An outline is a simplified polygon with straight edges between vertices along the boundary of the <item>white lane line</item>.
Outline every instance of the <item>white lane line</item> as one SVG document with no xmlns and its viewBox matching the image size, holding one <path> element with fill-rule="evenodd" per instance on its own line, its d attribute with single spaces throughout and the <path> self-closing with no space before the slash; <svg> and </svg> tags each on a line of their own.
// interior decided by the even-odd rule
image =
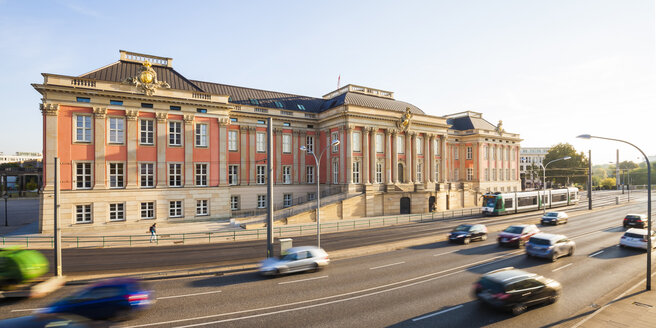
<svg viewBox="0 0 656 328">
<path fill-rule="evenodd" d="M 455 250 L 453 251 L 447 252 L 434 254 L 433 256 L 439 256 L 449 254 L 455 253 L 456 252 L 460 250 Z"/>
<path fill-rule="evenodd" d="M 454 310 L 461 308 L 464 305 L 459 305 L 451 308 L 440 311 L 420 317 L 412 319 L 412 321 L 417 321 L 425 319 L 431 317 L 448 312 Z"/>
<path fill-rule="evenodd" d="M 36 308 L 32 309 L 18 309 L 12 310 L 9 312 L 17 312 L 34 311 L 40 310 L 43 308 Z"/>
<path fill-rule="evenodd" d="M 574 263 L 570 263 L 568 264 L 567 264 L 558 268 L 552 270 L 552 272 L 555 272 L 570 266 Z"/>
<path fill-rule="evenodd" d="M 604 252 L 603 250 L 596 252 L 590 255 L 589 256 L 589 257 L 593 257 L 600 254 Z"/>
<path fill-rule="evenodd" d="M 278 283 L 279 285 L 286 284 L 301 282 L 313 280 L 326 278 L 329 276 L 321 276 L 319 277 L 315 277 L 304 279 L 296 280 L 292 281 L 280 282 Z"/>
<path fill-rule="evenodd" d="M 368 268 L 371 270 L 372 270 L 388 267 L 396 265 L 402 264 L 406 263 L 403 261 L 401 262 L 399 262 L 385 265 L 374 267 Z"/>
<path fill-rule="evenodd" d="M 222 291 L 220 290 L 216 291 L 214 291 L 195 293 L 191 294 L 177 295 L 160 297 L 156 298 L 157 300 L 168 299 L 176 298 L 193 296 L 204 295 L 210 294 L 219 293 Z"/>
</svg>

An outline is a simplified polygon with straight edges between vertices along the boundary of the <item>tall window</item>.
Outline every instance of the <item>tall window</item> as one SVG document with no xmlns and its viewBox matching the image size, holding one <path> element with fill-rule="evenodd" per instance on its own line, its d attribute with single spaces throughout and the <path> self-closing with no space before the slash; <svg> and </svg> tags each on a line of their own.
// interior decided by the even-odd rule
<svg viewBox="0 0 656 328">
<path fill-rule="evenodd" d="M 110 221 L 121 221 L 125 220 L 125 218 L 124 203 L 110 203 L 109 206 L 109 217 Z"/>
<path fill-rule="evenodd" d="M 383 174 L 382 172 L 383 170 L 383 163 L 379 161 L 379 162 L 376 163 L 375 172 L 375 177 L 376 183 L 381 184 L 383 180 L 382 178 Z"/>
<path fill-rule="evenodd" d="M 362 136 L 361 132 L 357 131 L 354 131 L 352 134 L 353 151 L 356 152 L 361 152 L 362 149 L 361 148 L 362 141 L 361 136 Z"/>
<path fill-rule="evenodd" d="M 238 137 L 237 135 L 238 131 L 234 130 L 229 130 L 228 133 L 228 150 L 231 151 L 237 151 L 238 149 L 238 140 L 237 142 Z"/>
<path fill-rule="evenodd" d="M 208 200 L 197 200 L 197 204 L 196 213 L 197 216 L 205 216 L 209 215 L 209 213 Z"/>
<path fill-rule="evenodd" d="M 91 207 L 90 203 L 85 205 L 76 205 L 76 223 L 88 223 L 92 222 L 92 216 Z"/>
<path fill-rule="evenodd" d="M 419 137 L 418 137 L 416 138 L 415 139 L 416 147 L 416 151 L 418 155 L 422 155 L 423 153 L 423 138 Z"/>
<path fill-rule="evenodd" d="M 291 166 L 286 165 L 282 167 L 282 170 L 283 184 L 291 184 Z"/>
<path fill-rule="evenodd" d="M 259 184 L 265 184 L 266 182 L 266 166 L 264 165 L 257 165 L 256 168 L 256 183 Z"/>
<path fill-rule="evenodd" d="M 91 187 L 92 176 L 91 169 L 91 163 L 76 163 L 76 189 L 90 189 Z"/>
<path fill-rule="evenodd" d="M 466 148 L 466 159 L 471 160 L 473 157 L 473 151 L 472 146 L 471 148 L 470 146 Z"/>
<path fill-rule="evenodd" d="M 359 184 L 360 182 L 360 162 L 358 161 L 354 161 L 352 164 L 352 175 L 353 183 L 355 184 Z"/>
<path fill-rule="evenodd" d="M 170 201 L 169 204 L 169 217 L 175 218 L 177 217 L 181 217 L 183 216 L 182 211 L 182 202 L 183 201 L 180 200 L 176 201 Z"/>
<path fill-rule="evenodd" d="M 207 186 L 208 184 L 208 173 L 207 169 L 208 165 L 206 164 L 196 164 L 195 167 L 195 180 L 196 186 Z"/>
<path fill-rule="evenodd" d="M 314 152 L 314 136 L 312 135 L 307 135 L 306 138 L 306 149 L 308 153 Z"/>
<path fill-rule="evenodd" d="M 141 163 L 140 166 L 140 186 L 146 188 L 153 187 L 155 186 L 154 177 L 154 163 Z"/>
<path fill-rule="evenodd" d="M 472 181 L 473 179 L 473 168 L 467 168 L 466 170 L 466 174 L 467 176 L 466 177 L 467 181 Z"/>
<path fill-rule="evenodd" d="M 376 144 L 375 148 L 377 153 L 384 153 L 384 135 L 380 133 L 378 133 L 375 138 L 376 142 Z"/>
<path fill-rule="evenodd" d="M 140 119 L 140 144 L 145 145 L 153 145 L 154 143 L 154 121 L 152 120 L 146 120 L 142 119 L 141 121 Z"/>
<path fill-rule="evenodd" d="M 484 181 L 488 181 L 489 179 L 489 168 L 488 168 L 484 170 Z"/>
<path fill-rule="evenodd" d="M 235 195 L 231 196 L 230 202 L 231 206 L 231 210 L 235 211 L 240 209 L 240 200 L 239 196 L 233 196 Z"/>
<path fill-rule="evenodd" d="M 496 147 L 491 147 L 492 160 L 496 160 L 497 159 L 496 156 Z"/>
<path fill-rule="evenodd" d="M 505 169 L 506 173 L 506 180 L 510 180 L 510 169 L 507 168 Z"/>
<path fill-rule="evenodd" d="M 496 168 L 493 168 L 492 171 L 492 181 L 497 181 L 497 172 Z"/>
<path fill-rule="evenodd" d="M 283 197 L 283 207 L 291 207 L 292 205 L 292 194 L 284 194 Z"/>
<path fill-rule="evenodd" d="M 489 154 L 488 152 L 489 148 L 488 146 L 484 146 L 483 151 L 484 155 L 484 159 L 487 160 L 489 159 Z"/>
<path fill-rule="evenodd" d="M 169 145 L 172 146 L 181 146 L 182 144 L 182 123 L 180 122 L 174 121 L 170 121 L 169 124 Z"/>
<path fill-rule="evenodd" d="M 206 124 L 196 124 L 196 128 L 195 141 L 197 147 L 206 147 L 208 146 L 207 139 L 207 129 L 208 125 Z"/>
<path fill-rule="evenodd" d="M 266 208 L 267 203 L 266 196 L 267 195 L 257 195 L 257 208 Z"/>
<path fill-rule="evenodd" d="M 453 178 L 454 181 L 458 181 L 460 177 L 459 176 L 459 169 L 457 168 L 455 168 L 453 172 L 454 177 Z"/>
<path fill-rule="evenodd" d="M 423 164 L 421 163 L 417 163 L 416 174 L 416 178 L 418 182 L 422 182 L 423 180 Z"/>
<path fill-rule="evenodd" d="M 124 119 L 116 117 L 109 117 L 109 143 L 117 143 L 122 144 L 124 141 Z"/>
<path fill-rule="evenodd" d="M 283 134 L 282 137 L 282 152 L 285 153 L 291 153 L 291 149 L 292 137 L 290 134 Z"/>
<path fill-rule="evenodd" d="M 266 142 L 266 133 L 262 132 L 257 132 L 256 135 L 256 151 L 259 152 L 266 152 L 267 147 Z"/>
<path fill-rule="evenodd" d="M 459 158 L 459 148 L 458 146 L 454 146 L 453 149 L 454 156 L 454 160 L 458 160 Z"/>
<path fill-rule="evenodd" d="M 438 181 L 439 181 L 439 175 L 440 169 L 439 162 L 436 162 L 435 165 L 435 180 Z"/>
<path fill-rule="evenodd" d="M 75 142 L 91 142 L 91 133 L 92 129 L 91 124 L 91 116 L 83 115 L 75 115 Z"/>
<path fill-rule="evenodd" d="M 229 185 L 237 185 L 238 183 L 239 166 L 237 165 L 229 165 L 228 168 L 228 181 Z"/>
<path fill-rule="evenodd" d="M 310 184 L 315 183 L 314 174 L 314 166 L 306 166 L 306 180 L 308 184 Z"/>
<path fill-rule="evenodd" d="M 436 156 L 439 156 L 439 141 L 440 140 L 436 139 L 434 141 L 433 147 L 434 145 L 434 152 Z"/>
<path fill-rule="evenodd" d="M 397 149 L 397 153 L 401 154 L 405 153 L 405 139 L 403 135 L 398 135 L 397 138 L 397 143 L 396 145 Z"/>
<path fill-rule="evenodd" d="M 503 160 L 503 151 L 502 147 L 498 147 L 497 150 L 498 148 L 498 154 L 497 158 L 500 160 Z"/>
<path fill-rule="evenodd" d="M 178 163 L 169 163 L 169 186 L 172 187 L 181 187 L 182 185 L 182 164 Z"/>
<path fill-rule="evenodd" d="M 110 163 L 109 166 L 110 188 L 123 188 L 124 186 L 124 164 L 122 163 Z"/>
<path fill-rule="evenodd" d="M 507 161 L 510 160 L 510 152 L 509 148 L 506 148 L 505 150 L 506 154 L 506 157 L 505 157 Z"/>
<path fill-rule="evenodd" d="M 332 162 L 332 166 L 333 184 L 338 184 L 339 182 L 339 163 L 336 159 Z"/>
<path fill-rule="evenodd" d="M 330 143 L 333 144 L 331 143 L 335 140 L 339 140 L 339 133 L 336 131 L 331 133 L 331 138 Z M 333 145 L 332 148 L 332 152 L 334 153 L 339 151 L 339 145 Z"/>
<path fill-rule="evenodd" d="M 140 204 L 141 214 L 141 219 L 151 219 L 155 218 L 154 203 L 155 202 L 143 202 Z"/>
</svg>

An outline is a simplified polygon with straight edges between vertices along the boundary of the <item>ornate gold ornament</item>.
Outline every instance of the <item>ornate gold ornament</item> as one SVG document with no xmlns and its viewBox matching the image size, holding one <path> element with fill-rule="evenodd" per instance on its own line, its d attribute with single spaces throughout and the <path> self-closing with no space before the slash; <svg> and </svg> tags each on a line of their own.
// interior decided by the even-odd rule
<svg viewBox="0 0 656 328">
<path fill-rule="evenodd" d="M 170 88 L 170 85 L 166 82 L 162 81 L 158 81 L 157 74 L 153 68 L 151 63 L 147 60 L 143 62 L 143 66 L 141 70 L 136 77 L 130 77 L 125 80 L 124 83 L 131 84 L 139 88 L 148 96 L 152 96 L 156 88 Z"/>
<path fill-rule="evenodd" d="M 413 115 L 412 114 L 409 107 L 407 107 L 405 112 L 397 122 L 397 126 L 400 130 L 405 131 L 409 128 L 411 122 L 410 121 Z"/>
<path fill-rule="evenodd" d="M 499 120 L 499 122 L 496 128 L 496 131 L 500 134 L 504 133 L 503 124 L 502 120 Z"/>
</svg>

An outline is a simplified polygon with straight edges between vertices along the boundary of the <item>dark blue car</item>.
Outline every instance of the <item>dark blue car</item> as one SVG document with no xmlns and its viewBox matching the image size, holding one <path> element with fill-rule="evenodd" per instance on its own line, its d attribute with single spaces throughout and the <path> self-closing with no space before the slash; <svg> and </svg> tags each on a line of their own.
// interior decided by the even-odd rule
<svg viewBox="0 0 656 328">
<path fill-rule="evenodd" d="M 128 278 L 120 278 L 102 281 L 82 290 L 77 293 L 62 299 L 41 310 L 42 313 L 70 313 L 85 317 L 94 320 L 105 320 L 110 319 L 125 320 L 130 318 L 138 312 L 147 308 L 153 302 L 151 292 L 143 287 L 139 280 Z"/>
<path fill-rule="evenodd" d="M 470 241 L 479 240 L 483 241 L 487 239 L 487 228 L 482 224 L 461 224 L 452 231 L 449 236 L 449 242 L 460 242 L 464 244 L 469 244 Z"/>
</svg>

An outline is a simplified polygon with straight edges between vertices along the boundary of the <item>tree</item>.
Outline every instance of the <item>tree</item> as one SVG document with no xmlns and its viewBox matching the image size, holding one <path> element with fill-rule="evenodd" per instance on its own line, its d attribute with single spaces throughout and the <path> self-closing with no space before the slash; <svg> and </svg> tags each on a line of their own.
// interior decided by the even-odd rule
<svg viewBox="0 0 656 328">
<path fill-rule="evenodd" d="M 554 160 L 568 156 L 572 158 L 568 160 L 562 160 L 554 162 L 547 167 L 546 172 L 547 180 L 551 181 L 557 184 L 565 185 L 569 182 L 570 184 L 575 183 L 586 184 L 587 178 L 588 159 L 583 152 L 577 153 L 574 147 L 567 143 L 561 143 L 552 147 L 551 147 L 544 160 L 543 163 L 546 164 Z"/>
<path fill-rule="evenodd" d="M 635 163 L 631 161 L 624 161 L 619 163 L 619 168 L 622 170 L 629 170 L 633 169 L 638 168 L 638 165 Z"/>
<path fill-rule="evenodd" d="M 615 189 L 616 185 L 616 179 L 614 178 L 606 178 L 602 180 L 601 179 L 600 185 L 602 189 L 607 189 L 605 190 L 611 189 Z"/>
</svg>

